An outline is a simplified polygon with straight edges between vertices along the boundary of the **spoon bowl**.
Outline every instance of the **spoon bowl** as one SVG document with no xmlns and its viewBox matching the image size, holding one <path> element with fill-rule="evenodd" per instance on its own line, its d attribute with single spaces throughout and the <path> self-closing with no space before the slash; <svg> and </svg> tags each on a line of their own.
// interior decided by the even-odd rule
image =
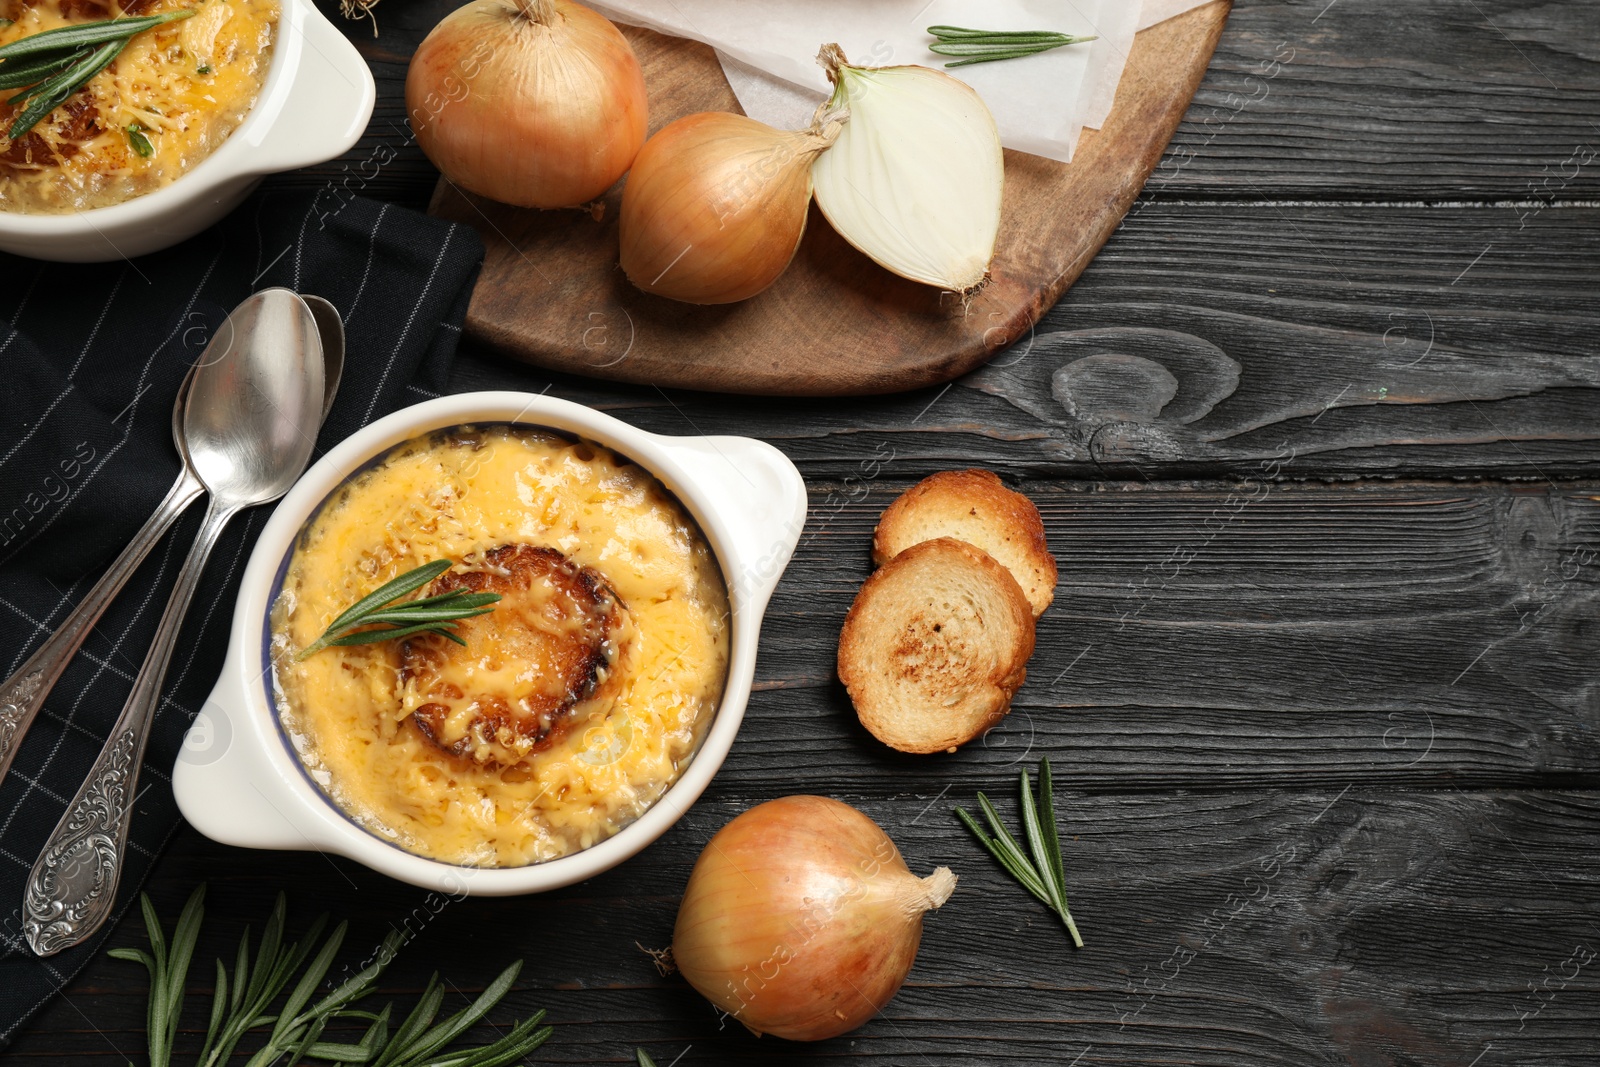
<svg viewBox="0 0 1600 1067">
<path fill-rule="evenodd" d="M 218 338 L 229 342 L 223 351 L 198 369 L 186 400 L 183 423 L 184 447 L 197 475 L 213 495 L 213 506 L 224 502 L 236 508 L 269 501 L 285 493 L 309 461 L 325 400 L 323 351 L 315 317 L 303 300 L 287 289 L 269 289 L 253 295 L 232 312 Z"/>
</svg>

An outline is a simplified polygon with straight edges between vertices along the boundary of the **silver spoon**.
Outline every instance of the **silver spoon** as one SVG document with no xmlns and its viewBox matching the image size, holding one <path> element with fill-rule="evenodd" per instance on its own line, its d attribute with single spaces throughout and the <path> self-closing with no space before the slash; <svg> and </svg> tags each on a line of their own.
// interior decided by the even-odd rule
<svg viewBox="0 0 1600 1067">
<path fill-rule="evenodd" d="M 163 501 L 112 564 L 52 635 L 0 687 L 0 781 L 4 780 L 25 735 L 64 670 L 104 612 L 146 556 L 203 490 L 187 461 Z M 331 407 L 341 378 L 344 358 L 344 333 L 339 314 L 331 303 L 320 297 L 308 296 L 304 298 L 315 319 L 324 357 L 324 420 Z M 182 413 L 195 370 L 192 366 L 177 393 L 172 419 L 172 434 L 179 457 L 183 458 Z M 217 361 L 232 340 L 225 324 L 201 355 L 199 364 Z"/>
<path fill-rule="evenodd" d="M 84 784 L 70 803 L 30 872 L 23 897 L 23 931 L 33 952 L 45 957 L 73 946 L 96 931 L 111 912 L 124 861 L 139 769 L 150 727 L 160 703 L 162 684 L 184 617 L 210 553 L 229 521 L 242 509 L 276 500 L 298 479 L 312 453 L 324 401 L 323 364 L 315 321 L 307 305 L 291 291 L 271 288 L 252 296 L 230 314 L 231 344 L 217 359 L 199 364 L 185 403 L 181 438 L 186 461 L 210 495 L 204 521 L 179 572 L 150 649 L 128 699 Z"/>
<path fill-rule="evenodd" d="M 322 417 L 325 422 L 341 380 L 345 354 L 345 335 L 341 316 L 334 305 L 325 298 L 307 294 L 299 294 L 310 309 L 316 322 L 323 355 L 325 398 Z"/>
</svg>

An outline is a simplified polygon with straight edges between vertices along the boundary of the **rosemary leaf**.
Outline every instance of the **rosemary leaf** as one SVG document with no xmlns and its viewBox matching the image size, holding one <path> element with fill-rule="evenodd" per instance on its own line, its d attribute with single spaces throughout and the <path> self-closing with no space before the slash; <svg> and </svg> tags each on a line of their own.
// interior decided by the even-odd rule
<svg viewBox="0 0 1600 1067">
<path fill-rule="evenodd" d="M 550 1026 L 539 1026 L 546 1012 L 541 1010 L 528 1019 L 518 1023 L 504 1037 L 490 1045 L 437 1059 L 409 1061 L 403 1067 L 502 1067 L 519 1061 L 541 1046 L 554 1031 Z"/>
<path fill-rule="evenodd" d="M 446 622 L 490 613 L 493 609 L 478 602 L 469 603 L 467 597 L 456 601 L 427 606 L 417 610 L 410 610 L 410 602 L 402 606 L 376 612 L 362 618 L 362 624 L 391 623 L 408 625 L 425 622 Z M 489 603 L 499 599 L 497 594 L 478 594 L 490 598 Z"/>
<path fill-rule="evenodd" d="M 354 646 L 401 638 L 420 632 L 431 632 L 447 638 L 465 647 L 465 641 L 439 623 L 428 622 L 404 627 L 357 631 L 327 642 L 327 646 Z"/>
<path fill-rule="evenodd" d="M 323 1018 L 318 1018 L 304 1028 L 304 1035 L 290 1053 L 287 1062 L 291 1064 L 298 1064 L 307 1053 L 310 1048 L 317 1044 L 326 1025 L 327 1020 Z"/>
<path fill-rule="evenodd" d="M 281 891 L 276 898 L 273 910 L 263 928 L 260 942 L 257 947 L 254 967 L 249 976 L 249 985 L 243 999 L 245 1003 L 253 1002 L 260 994 L 270 976 L 267 972 L 276 965 L 278 951 L 286 918 L 286 897 Z M 245 934 L 247 950 L 248 929 Z"/>
<path fill-rule="evenodd" d="M 211 1012 L 203 1048 L 208 1050 L 215 1041 L 217 1032 L 221 1024 L 228 1001 L 229 985 L 227 969 L 220 959 L 215 961 L 216 974 Z"/>
<path fill-rule="evenodd" d="M 940 42 L 930 45 L 930 50 L 940 54 L 953 56 L 974 55 L 1007 50 L 1044 50 L 1059 46 L 1055 43 L 1039 41 L 1024 37 L 995 37 L 982 42 L 974 41 Z"/>
<path fill-rule="evenodd" d="M 386 1005 L 382 1011 L 372 1022 L 360 1044 L 366 1055 L 365 1059 L 370 1059 L 377 1055 L 378 1051 L 383 1047 L 388 1035 L 388 1024 L 391 1013 L 391 1005 Z"/>
<path fill-rule="evenodd" d="M 30 59 L 26 58 L 0 64 L 0 89 L 10 89 L 31 86 L 61 71 L 69 65 L 87 56 L 88 50 L 63 54 L 50 53 Z"/>
<path fill-rule="evenodd" d="M 51 52 L 73 51 L 88 46 L 100 45 L 109 42 L 123 42 L 144 31 L 162 24 L 187 18 L 196 13 L 193 9 L 181 9 L 156 15 L 93 21 L 34 33 L 0 47 L 0 59 L 5 60 L 7 65 L 15 58 Z"/>
<path fill-rule="evenodd" d="M 482 593 L 471 593 L 465 589 L 456 589 L 445 593 L 419 598 L 406 602 L 406 607 L 434 606 L 442 604 L 452 604 L 462 600 L 473 600 L 472 607 L 495 602 L 498 594 Z"/>
<path fill-rule="evenodd" d="M 636 1049 L 636 1053 L 637 1067 L 657 1067 L 654 1060 L 642 1049 Z"/>
<path fill-rule="evenodd" d="M 324 1060 L 342 1064 L 364 1063 L 370 1059 L 370 1052 L 362 1045 L 355 1045 L 344 1043 L 325 1043 L 320 1041 L 308 1046 L 301 1055 L 309 1059 Z"/>
<path fill-rule="evenodd" d="M 136 122 L 129 125 L 126 130 L 130 144 L 136 154 L 143 158 L 150 158 L 154 153 L 154 148 L 144 132 L 143 124 Z"/>
<path fill-rule="evenodd" d="M 142 915 L 145 923 L 146 935 L 151 947 L 151 951 L 156 967 L 164 977 L 166 966 L 166 943 L 162 928 L 153 906 L 147 895 L 141 894 L 140 902 Z"/>
<path fill-rule="evenodd" d="M 119 948 L 108 950 L 107 955 L 112 958 L 139 963 L 149 969 L 153 968 L 154 960 L 148 952 L 134 948 Z"/>
<path fill-rule="evenodd" d="M 1044 835 L 1051 873 L 1061 889 L 1064 897 L 1065 889 L 1064 869 L 1061 856 L 1059 834 L 1054 810 L 1052 770 L 1048 757 L 1041 759 L 1040 780 L 1040 824 Z"/>
<path fill-rule="evenodd" d="M 1025 768 L 1021 773 L 1019 808 L 1034 867 L 1049 896 L 1051 907 L 1059 914 L 1065 910 L 1063 895 L 1054 875 L 1041 827 L 1028 773 Z"/>
<path fill-rule="evenodd" d="M 203 901 L 205 888 L 203 884 L 194 890 L 181 913 L 173 935 L 169 952 L 167 985 L 163 992 L 167 1005 L 164 1033 L 162 1037 L 164 1053 L 170 1058 L 175 1039 L 184 998 L 186 981 L 196 945 L 203 916 Z"/>
</svg>

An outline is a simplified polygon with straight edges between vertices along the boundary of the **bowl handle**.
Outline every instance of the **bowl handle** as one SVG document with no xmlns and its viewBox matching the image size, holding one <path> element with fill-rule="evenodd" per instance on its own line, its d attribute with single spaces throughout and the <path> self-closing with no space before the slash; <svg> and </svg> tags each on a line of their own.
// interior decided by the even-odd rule
<svg viewBox="0 0 1600 1067">
<path fill-rule="evenodd" d="M 240 666 L 229 659 L 216 686 L 188 730 L 173 769 L 172 784 L 178 807 L 187 821 L 208 838 L 224 844 L 261 849 L 313 850 L 319 847 L 295 824 L 271 794 L 276 773 L 259 750 L 259 741 L 245 736 L 249 729 Z"/>
<path fill-rule="evenodd" d="M 251 158 L 270 161 L 271 172 L 296 169 L 327 161 L 348 151 L 365 131 L 376 103 L 375 82 L 365 60 L 334 24 L 307 1 L 298 29 L 302 36 L 299 63 L 278 118 L 265 133 L 259 146 L 251 154 Z"/>
<path fill-rule="evenodd" d="M 731 592 L 737 592 L 735 603 L 762 613 L 800 539 L 806 518 L 807 494 L 801 474 L 783 452 L 764 442 L 744 437 L 720 436 L 693 438 L 660 438 L 660 442 L 714 501 L 718 515 L 731 532 L 730 557 L 725 568 Z"/>
</svg>

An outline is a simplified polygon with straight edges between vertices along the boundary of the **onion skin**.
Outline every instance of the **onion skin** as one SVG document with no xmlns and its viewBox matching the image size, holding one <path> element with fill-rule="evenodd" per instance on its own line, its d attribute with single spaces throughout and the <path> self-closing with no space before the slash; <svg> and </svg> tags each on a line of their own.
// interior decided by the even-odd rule
<svg viewBox="0 0 1600 1067">
<path fill-rule="evenodd" d="M 619 222 L 620 264 L 632 284 L 649 293 L 694 304 L 720 304 L 744 300 L 768 288 L 790 264 L 803 237 L 811 193 L 811 161 L 837 137 L 840 125 L 833 121 L 806 131 L 780 131 L 740 114 L 709 112 L 682 117 L 657 132 L 640 151 L 624 188 Z"/>
<path fill-rule="evenodd" d="M 675 926 L 672 957 L 681 973 L 707 999 L 757 1033 L 797 1040 L 820 1040 L 849 1032 L 869 1020 L 893 998 L 913 962 L 920 941 L 923 912 L 944 903 L 957 880 L 946 867 L 921 880 L 909 872 L 890 838 L 870 819 L 850 806 L 827 798 L 800 795 L 767 802 L 739 815 L 714 836 L 694 866 Z"/>
<path fill-rule="evenodd" d="M 419 46 L 408 69 L 405 104 L 420 147 L 449 180 L 471 192 L 511 205 L 542 208 L 573 207 L 596 200 L 626 172 L 646 139 L 647 103 L 643 74 L 627 39 L 604 17 L 569 0 L 475 0 L 444 18 Z"/>
</svg>

